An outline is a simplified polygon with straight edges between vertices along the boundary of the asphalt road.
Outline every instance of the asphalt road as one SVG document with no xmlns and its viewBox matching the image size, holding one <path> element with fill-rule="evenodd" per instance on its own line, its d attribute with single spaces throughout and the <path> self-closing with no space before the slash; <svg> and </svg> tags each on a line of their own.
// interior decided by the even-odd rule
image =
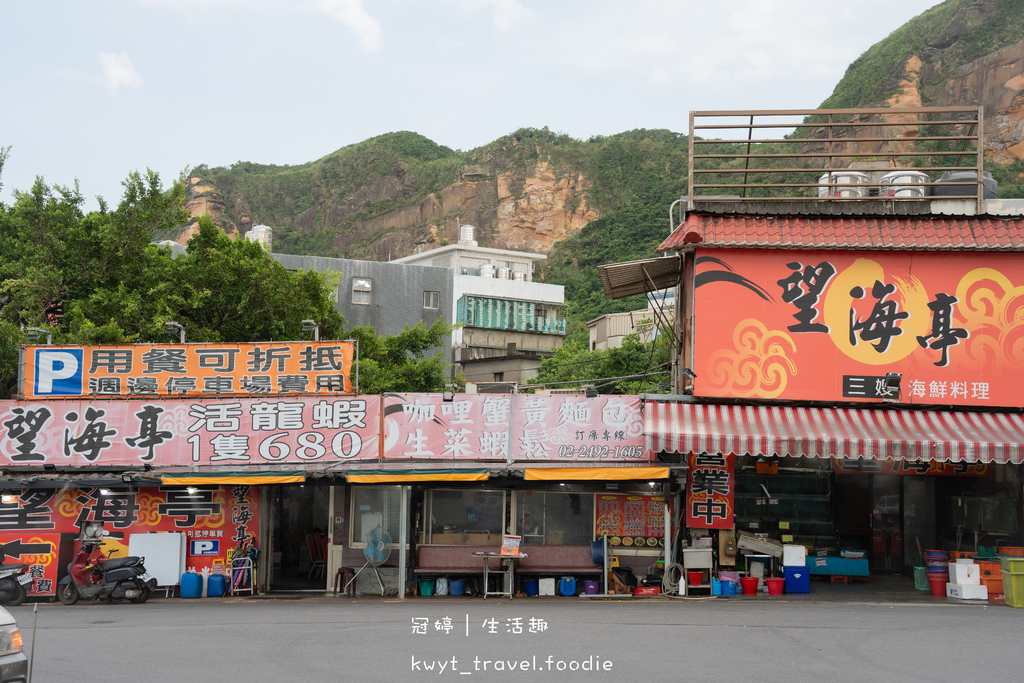
<svg viewBox="0 0 1024 683">
<path fill-rule="evenodd" d="M 443 598 L 409 600 L 237 599 L 215 600 L 154 600 L 146 604 L 39 605 L 33 681 L 173 682 L 215 680 L 219 683 L 263 681 L 409 681 L 450 680 L 517 681 L 789 681 L 1018 681 L 1024 679 L 1024 610 L 998 605 L 968 605 L 942 601 L 922 604 L 840 603 L 761 598 L 662 601 L 586 602 L 575 598 L 498 600 Z M 10 607 L 25 635 L 26 653 L 31 645 L 33 606 Z"/>
</svg>

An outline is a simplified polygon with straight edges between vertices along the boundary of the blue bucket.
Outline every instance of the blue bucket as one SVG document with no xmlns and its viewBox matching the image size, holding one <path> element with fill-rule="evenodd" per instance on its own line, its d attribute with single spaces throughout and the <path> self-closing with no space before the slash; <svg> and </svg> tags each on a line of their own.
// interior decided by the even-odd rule
<svg viewBox="0 0 1024 683">
<path fill-rule="evenodd" d="M 529 580 L 524 580 L 522 585 L 527 596 L 537 596 L 539 593 L 539 581 L 536 579 Z"/>
<path fill-rule="evenodd" d="M 450 596 L 462 596 L 465 592 L 465 579 L 450 579 L 448 589 Z"/>
<path fill-rule="evenodd" d="M 737 595 L 737 586 L 736 582 L 729 580 L 721 580 L 721 595 Z"/>
</svg>

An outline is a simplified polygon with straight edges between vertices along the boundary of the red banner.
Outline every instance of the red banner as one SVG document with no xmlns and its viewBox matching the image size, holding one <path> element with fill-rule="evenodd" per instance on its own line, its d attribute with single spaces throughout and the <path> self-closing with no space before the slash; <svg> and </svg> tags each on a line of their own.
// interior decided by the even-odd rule
<svg viewBox="0 0 1024 683">
<path fill-rule="evenodd" d="M 700 396 L 795 400 L 901 401 L 906 403 L 985 406 L 1018 406 L 1018 387 L 1024 377 L 1024 358 L 1020 341 L 1024 333 L 1024 261 L 1016 254 L 852 252 L 697 249 L 695 286 L 694 393 Z"/>
<path fill-rule="evenodd" d="M 85 466 L 112 467 L 148 464 L 155 466 L 182 465 L 237 465 L 333 463 L 378 458 L 380 396 L 322 397 L 271 397 L 258 399 L 211 400 L 161 399 L 147 401 L 109 400 L 0 402 L 0 461 L 13 465 L 36 466 L 51 463 L 63 468 Z"/>
<path fill-rule="evenodd" d="M 664 546 L 666 497 L 653 495 L 599 494 L 596 497 L 596 536 L 609 535 L 609 545 L 642 548 L 647 547 L 656 548 Z"/>
<path fill-rule="evenodd" d="M 689 482 L 687 488 L 687 499 L 686 524 L 688 528 L 731 529 L 734 525 L 734 497 L 735 481 L 734 472 L 735 456 L 731 454 L 701 454 L 689 453 L 688 458 Z"/>
<path fill-rule="evenodd" d="M 643 424 L 638 396 L 603 396 L 594 398 L 572 395 L 537 396 L 527 395 L 458 394 L 446 402 L 441 394 L 394 394 L 385 397 L 384 454 L 385 459 L 416 459 L 599 462 L 643 462 L 652 458 L 644 449 Z"/>
<path fill-rule="evenodd" d="M 66 572 L 66 567 L 58 569 L 57 558 L 62 534 L 77 536 L 84 521 L 101 521 L 111 534 L 103 543 L 104 552 L 117 551 L 114 556 L 127 557 L 130 535 L 158 532 L 177 532 L 185 534 L 189 542 L 187 565 L 199 570 L 225 560 L 228 551 L 243 541 L 253 541 L 258 538 L 259 510 L 259 490 L 255 487 L 240 485 L 219 487 L 145 487 L 135 491 L 97 489 L 38 489 L 12 490 L 4 494 L 0 507 L 0 542 L 7 561 L 28 563 L 34 580 L 33 593 L 54 595 L 57 576 Z"/>
</svg>

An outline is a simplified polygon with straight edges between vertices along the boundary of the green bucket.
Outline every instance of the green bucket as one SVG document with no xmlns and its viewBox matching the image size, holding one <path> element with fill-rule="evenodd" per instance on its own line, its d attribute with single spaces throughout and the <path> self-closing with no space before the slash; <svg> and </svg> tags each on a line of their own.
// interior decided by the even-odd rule
<svg viewBox="0 0 1024 683">
<path fill-rule="evenodd" d="M 914 566 L 914 578 L 915 588 L 918 590 L 926 591 L 930 590 L 930 586 L 927 573 L 927 566 Z"/>
<path fill-rule="evenodd" d="M 435 579 L 419 579 L 419 592 L 421 596 L 433 596 L 435 587 Z"/>
</svg>

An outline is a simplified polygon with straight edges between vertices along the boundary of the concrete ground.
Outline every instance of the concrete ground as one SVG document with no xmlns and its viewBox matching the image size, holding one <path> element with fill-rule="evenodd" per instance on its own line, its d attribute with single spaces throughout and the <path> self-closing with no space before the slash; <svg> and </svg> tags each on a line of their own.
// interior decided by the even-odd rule
<svg viewBox="0 0 1024 683">
<path fill-rule="evenodd" d="M 158 597 L 141 606 L 125 603 L 65 606 L 51 603 L 10 608 L 23 631 L 26 651 L 35 648 L 35 681 L 88 680 L 158 683 L 213 679 L 221 683 L 261 681 L 411 681 L 472 676 L 485 681 L 724 681 L 755 680 L 818 683 L 825 681 L 880 681 L 1020 680 L 1024 659 L 1019 643 L 1024 610 L 990 602 L 968 603 L 916 591 L 907 579 L 876 577 L 865 583 L 841 584 L 813 581 L 810 594 L 721 598 L 587 600 L 574 597 L 538 597 L 509 600 L 456 597 L 387 598 L 330 596 L 321 592 L 188 600 Z"/>
</svg>

